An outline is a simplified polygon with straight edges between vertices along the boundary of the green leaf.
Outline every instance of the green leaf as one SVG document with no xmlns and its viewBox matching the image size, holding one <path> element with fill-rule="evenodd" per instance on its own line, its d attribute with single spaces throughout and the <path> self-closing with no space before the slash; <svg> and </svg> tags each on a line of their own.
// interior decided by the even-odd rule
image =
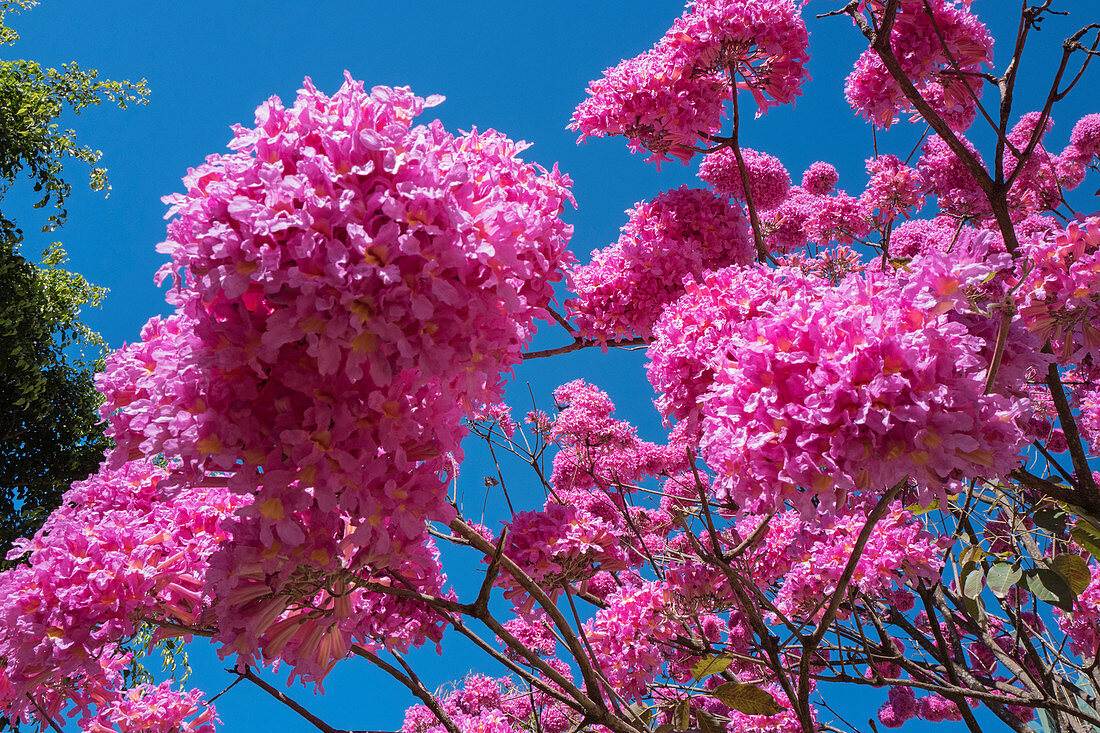
<svg viewBox="0 0 1100 733">
<path fill-rule="evenodd" d="M 1032 518 L 1036 525 L 1050 533 L 1057 536 L 1061 536 L 1065 533 L 1068 517 L 1065 511 L 1059 507 L 1047 507 L 1037 511 L 1033 514 Z"/>
<path fill-rule="evenodd" d="M 1079 596 L 1088 586 L 1091 580 L 1091 575 L 1085 559 L 1075 554 L 1062 554 L 1053 558 L 1052 562 L 1055 571 L 1059 573 L 1067 582 L 1075 596 Z"/>
<path fill-rule="evenodd" d="M 719 722 L 713 714 L 704 710 L 694 709 L 695 718 L 698 722 L 701 733 L 725 733 L 725 726 Z"/>
<path fill-rule="evenodd" d="M 678 703 L 675 709 L 672 722 L 673 728 L 677 731 L 685 731 L 689 727 L 690 721 L 690 698 L 685 698 Z"/>
<path fill-rule="evenodd" d="M 711 655 L 698 660 L 691 668 L 691 672 L 695 680 L 699 681 L 709 676 L 722 673 L 729 665 L 732 661 L 732 657 L 726 656 L 717 656 Z"/>
<path fill-rule="evenodd" d="M 1025 575 L 1028 590 L 1035 595 L 1038 599 L 1067 611 L 1071 610 L 1075 596 L 1067 581 L 1057 572 L 1043 568 L 1026 570 Z"/>
<path fill-rule="evenodd" d="M 989 554 L 979 546 L 973 545 L 966 547 L 961 551 L 959 561 L 963 566 L 972 563 L 979 563 Z"/>
<path fill-rule="evenodd" d="M 1071 539 L 1077 544 L 1088 551 L 1095 559 L 1100 560 L 1100 539 L 1084 528 L 1083 525 L 1077 525 L 1071 530 L 1070 535 Z"/>
<path fill-rule="evenodd" d="M 771 694 L 755 685 L 736 682 L 725 682 L 711 693 L 719 700 L 726 705 L 745 714 L 771 716 L 780 713 L 784 708 L 780 706 Z"/>
<path fill-rule="evenodd" d="M 1012 587 L 1022 579 L 1023 573 L 1018 566 L 1004 562 L 997 562 L 992 565 L 986 575 L 986 584 L 997 598 L 1004 598 Z"/>
<path fill-rule="evenodd" d="M 906 507 L 907 510 L 914 515 L 918 516 L 936 510 L 940 508 L 940 503 L 938 499 L 934 499 L 926 506 L 922 506 L 919 504 L 914 504 Z"/>
<path fill-rule="evenodd" d="M 975 599 L 980 596 L 985 586 L 985 578 L 983 568 L 979 565 L 972 565 L 968 570 L 964 570 L 963 585 L 963 595 L 968 598 Z"/>
</svg>

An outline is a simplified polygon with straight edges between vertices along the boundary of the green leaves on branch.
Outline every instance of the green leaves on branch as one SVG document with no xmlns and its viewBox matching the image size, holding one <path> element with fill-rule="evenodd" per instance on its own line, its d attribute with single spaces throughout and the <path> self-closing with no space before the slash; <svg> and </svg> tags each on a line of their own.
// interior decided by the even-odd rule
<svg viewBox="0 0 1100 733">
<path fill-rule="evenodd" d="M 987 588 L 999 599 L 1005 598 L 1013 587 L 1020 586 L 1034 595 L 1037 599 L 1065 610 L 1072 610 L 1074 600 L 1087 588 L 1091 579 L 1091 574 L 1086 560 L 1078 554 L 1068 553 L 1056 555 L 1049 562 L 1049 567 L 1022 568 L 1019 561 L 1013 562 L 998 559 L 978 546 L 967 546 L 960 554 L 959 589 L 968 611 L 978 618 L 983 616 L 982 592 Z M 1044 521 L 1057 520 L 1052 513 Z M 984 563 L 991 558 L 995 559 L 987 568 Z"/>
<path fill-rule="evenodd" d="M 34 208 L 53 207 L 42 231 L 51 231 L 62 225 L 66 217 L 65 202 L 71 192 L 71 185 L 62 178 L 64 163 L 73 160 L 89 165 L 89 182 L 92 190 L 110 192 L 105 169 L 96 166 L 101 157 L 101 152 L 79 144 L 73 130 L 59 130 L 56 120 L 66 111 L 79 114 L 86 108 L 99 105 L 106 101 L 125 109 L 129 103 L 145 104 L 148 93 L 144 79 L 139 82 L 102 80 L 95 69 L 82 69 L 75 63 L 63 64 L 61 69 L 45 68 L 36 62 L 25 60 L 0 61 L 0 199 L 21 175 L 29 176 L 35 191 L 42 195 Z M 29 9 L 37 3 L 27 0 L 0 0 L 0 45 L 12 43 L 19 38 L 17 33 L 4 25 L 6 13 Z M 18 242 L 22 240 L 22 233 L 14 219 L 0 212 L 0 240 Z"/>
<path fill-rule="evenodd" d="M 1044 568 L 1028 569 L 1024 574 L 1027 589 L 1038 599 L 1067 611 L 1071 611 L 1075 595 L 1068 582 L 1057 572 Z"/>
<path fill-rule="evenodd" d="M 1081 556 L 1074 554 L 1062 554 L 1053 558 L 1052 563 L 1054 570 L 1067 582 L 1075 598 L 1087 589 L 1091 578 L 1090 572 L 1086 562 Z"/>
<path fill-rule="evenodd" d="M 47 251 L 42 267 L 26 261 L 15 249 L 12 243 L 0 241 L 0 400 L 7 408 L 0 413 L 0 551 L 17 537 L 29 537 L 60 502 L 61 495 L 73 481 L 83 479 L 97 467 L 108 444 L 98 423 L 99 396 L 92 381 L 106 349 L 103 340 L 79 320 L 82 307 L 98 304 L 105 290 L 89 284 L 82 276 L 64 270 L 64 252 L 56 245 Z"/>
</svg>

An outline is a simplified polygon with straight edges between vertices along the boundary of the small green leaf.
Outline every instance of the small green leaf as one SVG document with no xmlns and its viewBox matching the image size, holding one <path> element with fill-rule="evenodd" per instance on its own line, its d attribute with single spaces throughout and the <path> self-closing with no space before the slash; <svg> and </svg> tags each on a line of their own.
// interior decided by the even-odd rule
<svg viewBox="0 0 1100 733">
<path fill-rule="evenodd" d="M 989 554 L 979 546 L 973 545 L 964 548 L 960 554 L 959 562 L 964 566 L 971 563 L 978 564 Z"/>
<path fill-rule="evenodd" d="M 694 711 L 695 717 L 698 722 L 701 733 L 725 733 L 725 726 L 721 724 L 713 714 L 707 711 L 696 709 Z"/>
<path fill-rule="evenodd" d="M 654 733 L 671 733 L 675 729 L 671 723 L 664 723 L 657 727 Z"/>
<path fill-rule="evenodd" d="M 985 578 L 983 568 L 979 565 L 972 565 L 969 569 L 964 571 L 963 587 L 962 590 L 964 596 L 971 599 L 977 599 L 981 594 L 985 585 Z"/>
<path fill-rule="evenodd" d="M 1012 587 L 1021 580 L 1023 574 L 1018 566 L 1004 562 L 997 562 L 991 566 L 986 576 L 986 584 L 997 598 L 1004 598 Z"/>
<path fill-rule="evenodd" d="M 914 515 L 918 516 L 939 509 L 940 503 L 938 499 L 934 499 L 926 506 L 922 506 L 919 504 L 915 504 L 907 506 L 906 509 Z"/>
<path fill-rule="evenodd" d="M 1057 536 L 1064 535 L 1068 518 L 1064 510 L 1059 507 L 1046 507 L 1035 512 L 1032 518 L 1036 525 L 1050 533 Z"/>
<path fill-rule="evenodd" d="M 751 715 L 763 715 L 770 716 L 779 714 L 783 709 L 771 694 L 755 685 L 735 682 L 725 682 L 713 691 L 713 695 L 724 704 L 740 712 Z"/>
<path fill-rule="evenodd" d="M 1053 558 L 1052 562 L 1055 571 L 1059 573 L 1067 582 L 1075 596 L 1079 596 L 1088 586 L 1091 580 L 1091 574 L 1084 558 L 1074 554 L 1062 554 Z"/>
<path fill-rule="evenodd" d="M 732 661 L 732 658 L 727 656 L 715 656 L 711 655 L 699 660 L 690 668 L 694 679 L 698 681 L 715 674 L 719 674 L 724 671 Z"/>
<path fill-rule="evenodd" d="M 690 698 L 685 698 L 678 703 L 675 709 L 672 722 L 673 728 L 677 731 L 685 731 L 689 727 L 690 721 Z"/>
<path fill-rule="evenodd" d="M 1095 559 L 1100 560 L 1100 540 L 1086 530 L 1079 524 L 1072 529 L 1069 537 L 1077 544 L 1089 552 Z"/>
<path fill-rule="evenodd" d="M 1034 594 L 1038 599 L 1067 611 L 1071 610 L 1075 596 L 1067 581 L 1059 573 L 1043 568 L 1026 570 L 1025 575 L 1028 590 Z"/>
</svg>

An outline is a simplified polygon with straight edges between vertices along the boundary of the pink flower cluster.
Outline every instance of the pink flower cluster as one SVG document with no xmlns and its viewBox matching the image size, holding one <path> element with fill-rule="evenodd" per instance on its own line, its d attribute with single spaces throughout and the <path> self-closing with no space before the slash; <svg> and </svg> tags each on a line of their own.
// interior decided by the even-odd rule
<svg viewBox="0 0 1100 733">
<path fill-rule="evenodd" d="M 1095 659 L 1100 657 L 1100 573 L 1095 562 L 1089 562 L 1091 577 L 1088 587 L 1074 600 L 1073 609 L 1068 613 L 1059 609 L 1054 609 L 1055 619 L 1059 628 L 1068 638 L 1071 651 L 1085 659 Z"/>
<path fill-rule="evenodd" d="M 665 592 L 660 583 L 647 582 L 634 587 L 624 587 L 605 598 L 607 606 L 599 610 L 585 628 L 596 659 L 611 686 L 629 699 L 638 699 L 644 696 L 649 685 L 661 671 L 666 656 L 663 644 L 675 635 L 676 627 L 666 610 Z"/>
<path fill-rule="evenodd" d="M 1042 338 L 1055 340 L 1059 346 L 1056 350 L 1062 363 L 1079 361 L 1087 354 L 1100 359 L 1100 219 L 1090 218 L 1080 222 L 1070 222 L 1064 230 L 1052 233 L 1025 245 L 1029 263 L 1023 283 L 1018 292 L 1020 303 L 1019 313 L 1029 328 Z"/>
<path fill-rule="evenodd" d="M 1078 182 L 1059 175 L 1060 163 L 1059 156 L 1053 155 L 1040 143 L 1036 144 L 1033 152 L 1022 165 L 1013 151 L 1013 147 L 1022 154 L 1034 135 L 1041 141 L 1054 123 L 1048 118 L 1041 131 L 1038 127 L 1041 117 L 1040 112 L 1031 112 L 1024 115 L 1008 134 L 1007 139 L 1012 147 L 1007 146 L 1004 155 L 1004 169 L 1007 176 L 1018 172 L 1018 177 L 1011 187 L 1008 196 L 1014 219 L 1021 219 L 1030 214 L 1054 210 L 1061 204 L 1063 184 L 1067 188 L 1075 188 Z"/>
<path fill-rule="evenodd" d="M 890 35 L 890 46 L 904 73 L 949 125 L 956 130 L 965 130 L 973 121 L 982 86 L 967 76 L 992 65 L 992 38 L 987 29 L 969 10 L 969 0 L 901 0 Z M 890 127 L 899 113 L 912 107 L 873 47 L 861 54 L 846 82 L 845 93 L 852 108 L 878 127 Z"/>
<path fill-rule="evenodd" d="M 753 578 L 764 586 L 780 584 L 773 603 L 788 619 L 807 620 L 818 618 L 823 610 L 823 602 L 832 594 L 851 556 L 853 544 L 866 523 L 866 515 L 874 503 L 855 498 L 839 508 L 835 514 L 807 521 L 797 511 L 789 510 L 772 518 L 767 533 L 758 547 L 751 551 L 746 563 Z M 857 563 L 850 587 L 859 593 L 875 599 L 885 599 L 892 605 L 903 609 L 913 603 L 905 585 L 922 580 L 934 583 L 940 578 L 944 561 L 944 550 L 951 545 L 951 539 L 930 534 L 919 520 L 895 501 L 875 527 Z M 749 524 L 741 534 L 749 535 L 760 518 L 749 517 L 742 521 Z"/>
<path fill-rule="evenodd" d="M 142 342 L 113 355 L 99 385 L 108 398 L 102 412 L 118 445 L 112 465 L 136 455 L 166 454 L 183 460 L 169 480 L 184 487 L 218 471 L 234 492 L 257 498 L 230 523 L 234 539 L 213 558 L 210 579 L 223 654 L 238 653 L 243 663 L 282 658 L 318 682 L 353 642 L 405 649 L 441 635 L 440 622 L 425 608 L 358 585 L 394 583 L 393 569 L 424 593 L 439 594 L 443 581 L 436 552 L 427 539 L 424 522 L 454 516 L 444 489 L 464 432 L 461 422 L 471 404 L 498 402 L 504 374 L 517 362 L 573 256 L 565 248 L 572 229 L 558 218 L 570 196 L 567 177 L 520 160 L 524 146 L 494 131 L 451 136 L 438 122 L 414 127 L 413 118 L 441 98 L 420 99 L 407 89 L 365 88 L 350 77 L 332 98 L 318 92 L 308 80 L 291 109 L 274 98 L 257 109 L 256 128 L 236 127 L 232 154 L 212 157 L 185 178 L 186 194 L 172 196 L 168 239 L 158 249 L 173 256 L 159 276 L 172 275 L 177 316 L 148 324 Z"/>
<path fill-rule="evenodd" d="M 694 155 L 693 149 L 701 135 L 714 134 L 720 130 L 725 104 L 729 93 L 720 74 L 694 74 L 689 70 L 671 68 L 666 47 L 659 43 L 655 48 L 606 70 L 602 78 L 592 81 L 586 91 L 587 97 L 575 110 L 569 128 L 580 132 L 578 143 L 588 138 L 621 135 L 627 138 L 631 152 L 650 151 L 649 160 L 660 162 L 676 157 L 686 161 Z"/>
<path fill-rule="evenodd" d="M 918 161 L 918 169 L 924 179 L 927 192 L 937 197 L 937 203 L 942 213 L 960 220 L 973 222 L 989 216 L 991 212 L 988 200 L 978 183 L 959 157 L 950 148 L 947 142 L 938 136 L 933 135 L 926 140 L 922 147 L 923 154 Z M 970 141 L 960 137 L 961 142 L 981 164 L 981 157 Z"/>
<path fill-rule="evenodd" d="M 798 186 L 791 187 L 786 196 L 776 208 L 765 213 L 766 241 L 771 251 L 778 253 L 790 253 L 812 243 L 821 246 L 826 246 L 833 242 L 849 244 L 870 234 L 873 222 L 872 207 L 862 198 L 855 198 L 842 191 L 835 191 L 835 170 L 816 164 L 804 173 L 804 180 L 819 194 Z"/>
<path fill-rule="evenodd" d="M 761 210 L 773 209 L 785 199 L 791 186 L 790 176 L 779 159 L 774 156 L 743 147 L 741 151 L 749 181 L 749 190 L 752 195 L 754 206 Z M 724 148 L 705 157 L 700 165 L 698 177 L 711 185 L 718 194 L 732 198 L 742 203 L 746 200 L 736 156 L 731 148 Z"/>
<path fill-rule="evenodd" d="M 105 705 L 116 699 L 122 687 L 121 668 L 130 657 L 117 645 L 133 635 L 142 621 L 159 619 L 180 624 L 198 623 L 207 601 L 206 584 L 209 557 L 228 537 L 222 521 L 245 501 L 218 487 L 177 490 L 166 496 L 162 483 L 167 473 L 149 461 L 139 459 L 115 470 L 107 469 L 74 486 L 34 538 L 18 542 L 9 559 L 23 557 L 29 562 L 0 574 L 0 614 L 5 632 L 0 641 L 0 656 L 3 660 L 0 701 L 7 715 L 27 721 L 36 716 L 36 705 L 53 717 L 72 704 L 87 718 L 90 704 Z"/>
<path fill-rule="evenodd" d="M 888 254 L 893 257 L 910 258 L 936 251 L 947 253 L 952 249 L 964 230 L 970 235 L 973 230 L 965 229 L 951 217 L 939 216 L 933 219 L 915 219 L 901 223 L 892 231 L 888 246 Z"/>
<path fill-rule="evenodd" d="M 1077 423 L 1087 451 L 1094 456 L 1100 455 L 1100 365 L 1100 360 L 1088 355 L 1076 368 L 1066 371 L 1063 377 L 1063 382 L 1068 389 L 1071 404 L 1078 412 Z M 1058 436 L 1064 442 L 1064 436 L 1060 430 L 1053 430 L 1051 436 Z"/>
<path fill-rule="evenodd" d="M 554 393 L 555 402 L 561 409 L 547 434 L 547 439 L 556 443 L 560 449 L 554 458 L 551 484 L 559 491 L 573 491 L 597 488 L 604 490 L 628 490 L 630 485 L 647 477 L 677 473 L 687 469 L 686 452 L 688 445 L 681 430 L 674 430 L 669 437 L 669 444 L 662 446 L 639 439 L 636 427 L 612 417 L 615 407 L 607 394 L 582 380 L 574 380 L 557 388 Z"/>
<path fill-rule="evenodd" d="M 1009 265 L 998 259 L 989 264 L 976 257 L 962 262 L 934 258 L 911 266 L 914 272 L 908 283 L 869 274 L 852 276 L 835 286 L 754 268 L 711 273 L 665 312 L 650 348 L 649 378 L 659 394 L 658 405 L 665 415 L 700 421 L 703 455 L 714 472 L 717 494 L 749 511 L 770 512 L 786 500 L 806 511 L 827 511 L 849 491 L 879 491 L 910 475 L 926 490 L 940 491 L 974 475 L 996 476 L 1012 467 L 1018 448 L 1027 441 L 1027 404 L 1007 375 L 997 381 L 1008 393 L 983 391 L 996 330 L 994 320 L 971 312 L 965 293 Z M 1020 378 L 1027 361 L 1024 348 L 1010 374 Z"/>
<path fill-rule="evenodd" d="M 808 35 L 795 0 L 695 0 L 652 49 L 611 69 L 587 87 L 588 98 L 577 107 L 569 127 L 582 133 L 579 138 L 626 135 L 632 151 L 650 150 L 652 160 L 667 160 L 670 154 L 688 161 L 699 138 L 718 132 L 725 103 L 731 96 L 729 73 L 742 80 L 735 83 L 751 92 L 761 110 L 793 100 L 801 91 L 801 85 L 807 78 L 804 67 L 808 57 Z"/>
<path fill-rule="evenodd" d="M 919 171 L 906 165 L 895 156 L 884 154 L 867 160 L 866 164 L 870 179 L 861 199 L 861 203 L 865 210 L 873 214 L 875 222 L 880 226 L 892 223 L 900 217 L 909 218 L 912 212 L 921 208 L 924 204 L 923 179 Z"/>
<path fill-rule="evenodd" d="M 545 717 L 548 712 L 543 706 L 533 707 L 531 695 L 509 679 L 496 679 L 474 674 L 464 678 L 462 687 L 440 697 L 442 709 L 462 733 L 521 733 L 529 724 L 533 713 Z M 417 705 L 406 711 L 400 733 L 446 733 L 446 729 L 431 710 L 423 705 Z M 562 729 L 552 726 L 547 733 L 564 733 Z M 559 703 L 553 707 L 561 714 L 563 706 Z M 569 719 L 574 717 L 565 712 Z"/>
<path fill-rule="evenodd" d="M 172 689 L 169 682 L 158 685 L 142 684 L 128 690 L 108 705 L 104 705 L 84 728 L 89 733 L 214 733 L 212 721 L 217 720 L 215 708 L 211 705 L 204 705 L 201 691 L 195 690 L 186 693 Z"/>
<path fill-rule="evenodd" d="M 740 209 L 706 190 L 682 187 L 661 194 L 651 201 L 635 204 L 616 244 L 593 252 L 591 263 L 574 268 L 571 273 L 571 287 L 578 297 L 567 302 L 582 337 L 604 341 L 638 336 L 649 338 L 653 324 L 666 306 L 682 293 L 681 282 L 685 276 L 700 276 L 702 271 L 750 261 L 753 250 L 746 221 Z"/>
<path fill-rule="evenodd" d="M 803 174 L 801 186 L 807 193 L 814 195 L 826 195 L 832 192 L 839 179 L 839 174 L 833 165 L 823 161 L 815 161 Z"/>
</svg>

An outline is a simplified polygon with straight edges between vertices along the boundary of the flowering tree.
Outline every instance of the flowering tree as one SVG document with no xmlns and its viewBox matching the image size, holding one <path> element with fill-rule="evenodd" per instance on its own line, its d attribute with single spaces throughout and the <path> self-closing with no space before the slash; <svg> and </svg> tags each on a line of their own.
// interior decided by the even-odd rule
<svg viewBox="0 0 1100 733">
<path fill-rule="evenodd" d="M 1077 120 L 1061 153 L 1047 149 L 1052 110 L 1082 79 L 1100 42 L 1096 23 L 1070 36 L 1042 110 L 1015 111 L 1012 97 L 1025 43 L 1054 3 L 1023 4 L 1011 63 L 992 71 L 990 34 L 966 4 L 946 0 L 856 0 L 823 16 L 848 16 L 869 43 L 847 81 L 847 101 L 877 129 L 909 119 L 929 129 L 908 159 L 875 150 L 862 194 L 840 192 L 830 163 L 813 163 L 796 187 L 780 159 L 737 142 L 745 91 L 760 111 L 796 98 L 807 79 L 807 24 L 795 0 L 696 0 L 651 49 L 594 80 L 570 123 L 583 137 L 621 135 L 656 162 L 699 157 L 703 188 L 670 190 L 634 207 L 618 241 L 579 264 L 568 250 L 569 177 L 521 160 L 523 146 L 492 130 L 455 134 L 415 119 L 441 100 L 350 79 L 330 98 L 308 82 L 290 108 L 273 98 L 258 109 L 254 128 L 238 127 L 230 151 L 189 172 L 164 244 L 174 316 L 149 321 L 139 342 L 114 354 L 99 381 L 112 449 L 97 474 L 76 485 L 40 532 L 12 552 L 26 562 L 0 576 L 0 697 L 7 719 L 47 727 L 68 713 L 87 731 L 211 731 L 217 716 L 200 693 L 131 679 L 138 639 L 210 636 L 237 671 L 328 733 L 334 729 L 266 683 L 255 670 L 278 663 L 317 686 L 342 659 L 364 657 L 415 695 L 401 733 L 877 730 L 915 718 L 1026 730 L 1037 715 L 1050 731 L 1100 728 L 1100 490 L 1089 462 L 1100 453 L 1100 219 L 1071 210 L 1064 193 L 1080 185 L 1100 155 L 1100 114 Z M 598 386 L 573 380 L 555 390 L 556 415 L 533 410 L 520 427 L 504 402 L 504 378 L 518 362 L 590 347 L 646 347 L 648 375 L 669 431 L 659 443 L 643 440 Z M 517 471 L 544 490 L 545 502 L 486 528 L 461 513 L 449 490 L 470 433 L 498 460 L 505 497 Z M 470 676 L 447 694 L 427 690 L 405 654 L 446 634 L 464 636 L 507 676 Z M 885 688 L 885 702 L 865 729 L 850 725 L 829 704 L 839 685 Z M 463 598 L 447 584 L 440 546 L 450 562 L 481 570 L 480 590 Z M 528 350 L 538 319 L 562 326 L 570 341 L 546 351 Z M 557 308 L 553 285 L 564 280 L 574 295 Z M 984 156 L 966 134 L 994 140 Z"/>
</svg>

